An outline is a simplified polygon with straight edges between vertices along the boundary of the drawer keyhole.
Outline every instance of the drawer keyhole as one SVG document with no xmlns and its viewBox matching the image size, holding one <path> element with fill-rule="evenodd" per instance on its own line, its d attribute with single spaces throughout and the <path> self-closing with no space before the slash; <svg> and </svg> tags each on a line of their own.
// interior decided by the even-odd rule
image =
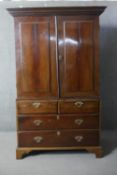
<svg viewBox="0 0 117 175">
<path fill-rule="evenodd" d="M 59 131 L 57 131 L 57 136 L 60 136 L 61 134 L 61 132 Z"/>
</svg>

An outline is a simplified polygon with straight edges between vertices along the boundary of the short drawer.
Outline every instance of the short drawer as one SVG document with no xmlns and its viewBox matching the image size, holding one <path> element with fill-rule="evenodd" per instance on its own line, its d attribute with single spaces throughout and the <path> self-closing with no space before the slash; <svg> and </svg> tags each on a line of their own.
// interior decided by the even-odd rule
<svg viewBox="0 0 117 175">
<path fill-rule="evenodd" d="M 80 115 L 81 114 L 77 115 L 79 114 L 75 115 L 77 114 L 74 114 L 70 115 L 60 115 L 59 124 L 58 128 L 65 129 L 98 129 L 99 127 L 99 118 L 98 114 L 94 114 Z"/>
<path fill-rule="evenodd" d="M 70 114 L 75 113 L 98 113 L 99 111 L 99 101 L 83 100 L 75 100 L 69 101 L 70 100 L 66 101 L 60 101 L 59 104 L 59 112 L 62 113 L 72 113 Z"/>
<path fill-rule="evenodd" d="M 57 101 L 37 101 L 27 100 L 23 100 L 21 101 L 17 101 L 17 110 L 18 114 L 22 114 L 37 113 L 57 113 Z"/>
<path fill-rule="evenodd" d="M 99 117 L 98 115 L 90 114 L 84 115 L 80 115 L 76 114 L 78 115 L 49 115 L 37 116 L 33 115 L 29 116 L 18 116 L 18 130 L 22 131 L 29 130 L 38 130 L 45 129 L 43 130 L 52 129 L 98 129 L 99 127 Z"/>
<path fill-rule="evenodd" d="M 33 115 L 29 116 L 18 116 L 18 130 L 38 130 L 45 129 L 43 130 L 52 129 L 56 129 L 57 127 L 57 118 L 59 118 L 55 115 Z"/>
<path fill-rule="evenodd" d="M 72 130 L 58 130 L 56 131 L 50 131 L 26 132 L 19 132 L 18 135 L 18 146 L 21 147 L 59 147 L 84 146 L 95 146 L 99 145 L 99 135 L 98 131 L 92 131 L 84 130 L 86 131 Z"/>
</svg>

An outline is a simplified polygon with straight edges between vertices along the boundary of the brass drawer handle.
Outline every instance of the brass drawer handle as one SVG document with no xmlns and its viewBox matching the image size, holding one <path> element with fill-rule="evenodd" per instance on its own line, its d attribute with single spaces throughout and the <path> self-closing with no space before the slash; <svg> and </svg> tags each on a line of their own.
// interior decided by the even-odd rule
<svg viewBox="0 0 117 175">
<path fill-rule="evenodd" d="M 43 139 L 41 136 L 36 136 L 35 138 L 34 136 L 34 141 L 37 143 L 41 143 Z"/>
<path fill-rule="evenodd" d="M 84 103 L 82 101 L 78 101 L 74 103 L 75 106 L 79 108 L 83 106 Z"/>
<path fill-rule="evenodd" d="M 76 119 L 74 122 L 75 124 L 80 125 L 85 121 L 82 119 Z"/>
<path fill-rule="evenodd" d="M 34 120 L 33 122 L 36 126 L 40 126 L 42 122 L 42 120 Z"/>
<path fill-rule="evenodd" d="M 82 136 L 75 136 L 74 139 L 78 142 L 82 142 L 82 141 L 84 137 Z"/>
<path fill-rule="evenodd" d="M 35 102 L 31 104 L 35 107 L 33 108 L 39 108 L 41 104 L 40 102 Z"/>
</svg>

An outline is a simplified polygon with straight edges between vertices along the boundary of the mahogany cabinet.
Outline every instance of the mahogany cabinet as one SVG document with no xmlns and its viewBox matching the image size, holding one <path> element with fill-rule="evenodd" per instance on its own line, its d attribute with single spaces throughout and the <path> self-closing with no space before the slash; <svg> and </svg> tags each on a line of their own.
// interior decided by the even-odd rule
<svg viewBox="0 0 117 175">
<path fill-rule="evenodd" d="M 15 26 L 16 59 L 17 91 L 17 98 L 16 102 L 17 112 L 17 136 L 18 144 L 16 152 L 17 159 L 21 158 L 26 154 L 34 150 L 86 150 L 93 153 L 99 158 L 102 154 L 102 149 L 100 145 L 100 104 L 99 81 L 99 15 L 104 11 L 105 7 L 56 7 L 51 8 L 19 8 L 7 9 L 14 16 Z"/>
</svg>

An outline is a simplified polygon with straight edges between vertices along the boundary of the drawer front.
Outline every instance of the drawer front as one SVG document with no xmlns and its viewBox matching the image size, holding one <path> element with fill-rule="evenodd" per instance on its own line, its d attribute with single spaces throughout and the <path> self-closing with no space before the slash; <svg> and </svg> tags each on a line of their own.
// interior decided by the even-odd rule
<svg viewBox="0 0 117 175">
<path fill-rule="evenodd" d="M 36 113 L 57 113 L 57 102 L 55 101 L 35 101 L 29 100 L 25 100 L 23 101 L 17 101 L 17 111 L 19 114 L 23 114 Z"/>
<path fill-rule="evenodd" d="M 60 101 L 59 104 L 59 112 L 62 113 L 72 113 L 70 114 L 75 113 L 98 113 L 99 111 L 99 101 L 92 101 L 80 100 L 76 100 L 74 101 Z"/>
<path fill-rule="evenodd" d="M 89 114 L 91 115 L 61 115 L 59 116 L 53 115 L 33 116 L 19 116 L 18 119 L 18 130 L 33 130 L 50 129 L 98 129 L 99 127 L 99 116 L 97 115 L 93 115 Z"/>
<path fill-rule="evenodd" d="M 56 131 L 50 131 L 26 132 L 18 132 L 18 146 L 21 147 L 63 147 L 80 146 L 95 146 L 99 145 L 99 135 L 98 131 L 92 131 L 84 130 L 86 131 L 72 130 L 60 130 Z"/>
<path fill-rule="evenodd" d="M 59 125 L 58 128 L 65 129 L 98 129 L 99 127 L 99 116 L 97 115 L 80 115 L 76 114 L 78 115 L 60 115 Z"/>
<path fill-rule="evenodd" d="M 57 125 L 57 116 L 55 115 L 42 115 L 34 116 L 36 115 L 33 115 L 29 116 L 24 116 L 26 117 L 20 116 L 18 118 L 18 129 L 21 130 L 36 130 L 47 129 L 45 130 L 50 129 L 56 129 Z"/>
</svg>

